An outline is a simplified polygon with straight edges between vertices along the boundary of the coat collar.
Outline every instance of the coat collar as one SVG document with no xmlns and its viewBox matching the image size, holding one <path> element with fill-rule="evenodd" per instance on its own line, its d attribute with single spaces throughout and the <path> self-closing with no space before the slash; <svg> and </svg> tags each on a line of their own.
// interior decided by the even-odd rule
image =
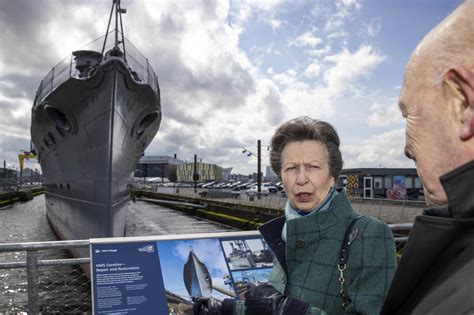
<svg viewBox="0 0 474 315">
<path fill-rule="evenodd" d="M 283 269 L 287 274 L 285 246 L 286 245 L 281 236 L 281 233 L 286 220 L 287 219 L 283 216 L 272 220 L 257 228 L 268 245 L 272 250 Z"/>
<path fill-rule="evenodd" d="M 352 208 L 344 190 L 342 190 L 334 198 L 331 205 L 327 211 L 319 212 L 315 211 L 303 217 L 295 219 L 293 220 L 304 220 L 317 221 L 316 225 L 310 224 L 312 229 L 317 228 L 322 232 L 338 224 L 345 218 L 354 217 L 358 215 Z M 281 237 L 281 233 L 286 220 L 284 216 L 272 220 L 259 227 L 258 229 L 268 245 L 274 253 L 278 261 L 285 271 L 287 270 L 286 263 L 286 245 Z M 337 207 L 337 212 L 332 210 Z"/>
<path fill-rule="evenodd" d="M 474 218 L 474 190 L 473 186 L 474 176 L 474 160 L 473 160 L 455 169 L 440 177 L 441 182 L 448 198 L 448 206 L 452 218 Z"/>
</svg>

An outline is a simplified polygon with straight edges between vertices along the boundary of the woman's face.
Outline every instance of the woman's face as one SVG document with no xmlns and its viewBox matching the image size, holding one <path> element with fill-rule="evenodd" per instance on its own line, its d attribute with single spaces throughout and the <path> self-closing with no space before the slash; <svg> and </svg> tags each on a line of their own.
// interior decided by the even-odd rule
<svg viewBox="0 0 474 315">
<path fill-rule="evenodd" d="M 285 145 L 282 151 L 282 165 L 281 176 L 284 189 L 288 197 L 290 204 L 296 209 L 303 211 L 309 211 L 323 202 L 335 180 L 331 175 L 329 169 L 327 148 L 322 142 L 313 140 L 304 140 L 306 141 L 291 142 Z"/>
</svg>

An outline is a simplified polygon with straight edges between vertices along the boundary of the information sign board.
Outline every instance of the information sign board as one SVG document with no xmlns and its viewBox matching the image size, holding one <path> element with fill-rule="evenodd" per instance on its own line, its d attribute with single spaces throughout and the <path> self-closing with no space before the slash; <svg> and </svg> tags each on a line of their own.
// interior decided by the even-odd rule
<svg viewBox="0 0 474 315">
<path fill-rule="evenodd" d="M 144 237 L 140 237 L 92 239 L 90 244 L 93 309 L 93 314 L 193 314 L 193 302 L 198 298 L 208 298 L 222 300 L 226 298 L 243 299 L 243 293 L 248 283 L 266 282 L 273 266 L 273 254 L 257 230 L 242 232 L 214 233 Z"/>
</svg>

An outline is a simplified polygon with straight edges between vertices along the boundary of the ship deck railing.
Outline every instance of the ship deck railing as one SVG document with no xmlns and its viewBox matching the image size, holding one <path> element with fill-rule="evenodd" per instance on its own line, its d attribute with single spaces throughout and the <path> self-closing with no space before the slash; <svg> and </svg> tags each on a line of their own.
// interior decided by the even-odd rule
<svg viewBox="0 0 474 315">
<path fill-rule="evenodd" d="M 79 78 L 79 71 L 75 69 L 76 63 L 74 57 L 72 54 L 62 60 L 51 69 L 42 80 L 37 90 L 34 102 L 34 106 L 38 105 L 53 91 L 60 85 L 71 78 Z M 158 77 L 145 56 L 125 37 L 126 57 L 128 67 L 135 73 L 134 77 L 141 83 L 150 85 L 154 92 L 159 94 L 159 88 Z M 76 50 L 89 50 L 101 52 L 105 35 Z M 113 36 L 109 36 L 105 48 L 104 53 L 111 49 L 115 43 L 110 42 Z M 112 35 L 113 31 L 108 34 Z"/>
<path fill-rule="evenodd" d="M 85 248 L 90 246 L 90 240 L 70 240 L 68 241 L 54 241 L 7 243 L 0 244 L 0 277 L 4 283 L 3 298 L 0 302 L 0 314 L 7 313 L 18 313 L 25 312 L 29 314 L 52 313 L 88 313 L 92 312 L 91 284 L 90 279 L 78 265 L 90 264 L 90 258 L 68 258 L 65 249 Z M 398 257 L 402 255 L 404 247 L 408 239 L 407 236 L 395 237 Z M 397 231 L 411 229 L 412 224 L 391 224 L 389 226 L 395 235 Z M 24 305 L 16 301 L 20 295 L 25 295 Z M 14 261 L 5 261 L 4 255 L 9 255 L 7 259 L 14 259 Z M 15 274 L 15 270 L 22 270 L 23 273 Z M 52 250 L 58 253 L 53 255 Z"/>
</svg>

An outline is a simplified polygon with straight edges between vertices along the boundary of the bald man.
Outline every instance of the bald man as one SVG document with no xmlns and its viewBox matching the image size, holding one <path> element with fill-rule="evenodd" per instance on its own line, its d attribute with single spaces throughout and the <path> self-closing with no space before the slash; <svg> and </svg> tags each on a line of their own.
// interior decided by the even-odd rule
<svg viewBox="0 0 474 315">
<path fill-rule="evenodd" d="M 406 123 L 406 155 L 415 162 L 418 174 L 423 183 L 426 201 L 431 208 L 424 211 L 416 220 L 381 313 L 386 314 L 474 314 L 474 39 L 474 0 L 468 0 L 455 10 L 423 39 L 413 53 L 407 66 L 399 104 Z"/>
</svg>

